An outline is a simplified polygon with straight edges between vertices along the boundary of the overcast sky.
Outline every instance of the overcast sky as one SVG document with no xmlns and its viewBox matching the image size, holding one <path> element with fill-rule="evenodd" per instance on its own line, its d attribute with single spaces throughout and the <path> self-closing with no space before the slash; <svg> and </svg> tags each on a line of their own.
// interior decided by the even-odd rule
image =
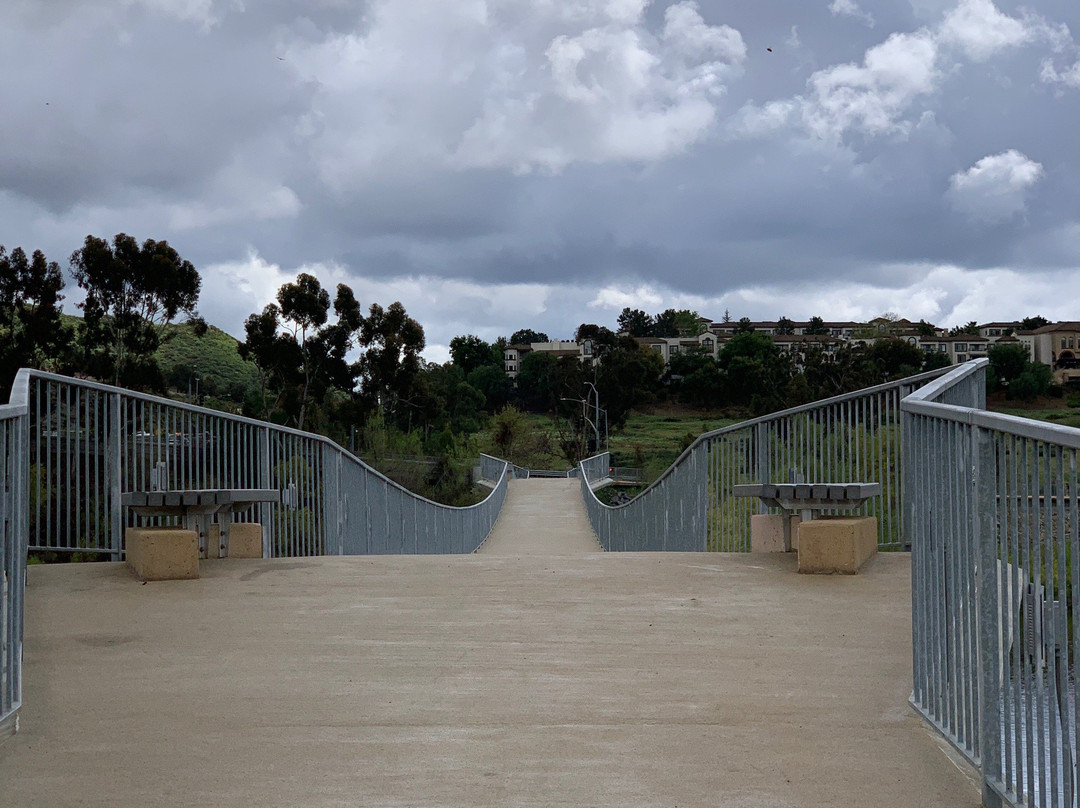
<svg viewBox="0 0 1080 808">
<path fill-rule="evenodd" d="M 203 274 L 202 315 L 241 338 L 243 321 L 300 271 L 352 286 L 362 303 L 399 301 L 425 326 L 431 359 L 443 360 L 450 337 L 469 332 L 490 340 L 526 326 L 566 339 L 582 321 L 613 325 L 621 308 L 694 308 L 707 317 L 866 319 L 887 311 L 944 325 L 1038 315 L 1080 320 L 1080 4 L 1073 0 L 754 0 L 369 0 L 5 0 L 1 5 L 0 244 L 41 250 L 63 265 L 88 233 L 167 239 Z"/>
</svg>

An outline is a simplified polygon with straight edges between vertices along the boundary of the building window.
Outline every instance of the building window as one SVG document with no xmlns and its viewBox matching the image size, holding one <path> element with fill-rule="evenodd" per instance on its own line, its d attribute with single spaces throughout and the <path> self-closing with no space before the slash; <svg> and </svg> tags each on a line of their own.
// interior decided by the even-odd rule
<svg viewBox="0 0 1080 808">
<path fill-rule="evenodd" d="M 943 344 L 938 344 L 938 350 L 942 352 L 948 351 L 947 350 L 947 345 Z"/>
<path fill-rule="evenodd" d="M 661 344 L 653 344 L 651 347 L 657 351 L 662 353 L 663 347 Z"/>
<path fill-rule="evenodd" d="M 955 347 L 957 351 L 967 351 L 968 349 L 967 343 L 957 343 Z"/>
<path fill-rule="evenodd" d="M 680 349 L 678 345 L 671 345 L 669 351 L 669 355 L 675 355 L 679 353 Z"/>
<path fill-rule="evenodd" d="M 957 361 L 958 363 L 962 363 L 967 361 L 967 356 L 964 354 L 957 354 Z"/>
<path fill-rule="evenodd" d="M 1074 337 L 1070 336 L 1068 339 L 1068 347 L 1073 349 L 1074 345 Z"/>
<path fill-rule="evenodd" d="M 1063 349 L 1067 347 L 1066 338 L 1062 336 L 1061 341 L 1061 348 L 1064 348 Z"/>
</svg>

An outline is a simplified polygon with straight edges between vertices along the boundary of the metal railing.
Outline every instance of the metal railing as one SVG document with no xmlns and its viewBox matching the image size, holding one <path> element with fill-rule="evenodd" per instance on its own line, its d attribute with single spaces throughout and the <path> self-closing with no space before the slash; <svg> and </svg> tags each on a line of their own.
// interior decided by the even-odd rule
<svg viewBox="0 0 1080 808">
<path fill-rule="evenodd" d="M 1077 729 L 1080 724 L 1080 708 L 1075 695 L 1080 644 L 1075 630 L 1080 623 L 1080 475 L 1080 430 L 984 411 L 985 359 L 958 368 L 904 400 L 905 466 L 905 528 L 912 541 L 913 705 L 982 771 L 984 804 L 1068 808 L 1077 805 Z"/>
<path fill-rule="evenodd" d="M 628 504 L 613 507 L 602 504 L 583 483 L 583 493 L 590 518 L 602 545 L 608 550 L 749 551 L 751 515 L 768 510 L 756 501 L 731 495 L 734 484 L 786 482 L 792 469 L 809 482 L 881 482 L 883 494 L 864 504 L 857 513 L 877 517 L 880 549 L 904 548 L 901 506 L 902 496 L 900 402 L 905 395 L 947 372 L 938 370 L 793 408 L 700 435 L 659 478 Z"/>
<path fill-rule="evenodd" d="M 274 488 L 282 492 L 281 503 L 259 505 L 256 513 L 236 518 L 258 520 L 264 527 L 264 555 L 268 557 L 374 553 L 471 552 L 489 532 L 505 494 L 505 475 L 496 475 L 497 487 L 482 503 L 464 508 L 445 506 L 412 494 L 323 436 L 101 384 L 33 370 L 21 370 L 15 387 L 24 391 L 28 420 L 29 550 L 105 554 L 119 560 L 123 551 L 123 528 L 134 524 L 134 516 L 119 505 L 122 491 L 218 488 Z"/>
<path fill-rule="evenodd" d="M 0 740 L 16 731 L 20 705 L 25 570 L 28 550 L 123 556 L 123 531 L 135 518 L 121 504 L 122 491 L 221 488 L 277 488 L 282 502 L 261 505 L 255 517 L 264 527 L 264 557 L 345 554 L 468 553 L 480 545 L 492 528 L 505 498 L 510 464 L 489 457 L 485 461 L 496 485 L 484 501 L 468 508 L 438 504 L 406 490 L 325 437 L 102 384 L 26 369 L 17 373 L 9 405 L 0 406 L 0 464 L 3 470 L 3 488 L 0 492 Z"/>
<path fill-rule="evenodd" d="M 3 471 L 3 486 L 0 490 L 0 741 L 15 732 L 22 699 L 21 665 L 22 659 L 24 594 L 27 536 L 27 480 L 26 457 L 27 411 L 25 405 L 10 404 L 0 406 L 0 465 Z"/>
<path fill-rule="evenodd" d="M 579 462 L 579 475 L 584 485 L 590 485 L 609 476 L 610 472 L 610 453 L 603 452 L 599 454 L 583 460 Z"/>
</svg>

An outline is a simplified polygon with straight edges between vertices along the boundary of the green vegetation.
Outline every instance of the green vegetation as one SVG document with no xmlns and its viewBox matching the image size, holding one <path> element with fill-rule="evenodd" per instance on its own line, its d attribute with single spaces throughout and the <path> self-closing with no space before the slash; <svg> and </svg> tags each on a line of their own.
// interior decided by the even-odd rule
<svg viewBox="0 0 1080 808">
<path fill-rule="evenodd" d="M 259 391 L 258 369 L 252 362 L 242 359 L 238 351 L 238 340 L 211 325 L 203 333 L 192 323 L 182 323 L 168 328 L 155 355 L 156 361 L 169 388 L 185 395 L 189 389 L 193 398 L 196 393 L 196 379 L 198 379 L 197 391 L 200 403 L 207 403 L 213 398 L 221 404 L 234 401 L 232 409 L 237 410 L 242 402 L 256 396 Z"/>
</svg>

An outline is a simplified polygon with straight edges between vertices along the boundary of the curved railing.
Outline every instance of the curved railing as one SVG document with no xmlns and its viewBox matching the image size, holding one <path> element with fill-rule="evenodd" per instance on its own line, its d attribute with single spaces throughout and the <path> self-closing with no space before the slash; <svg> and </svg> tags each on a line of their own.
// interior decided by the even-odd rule
<svg viewBox="0 0 1080 808">
<path fill-rule="evenodd" d="M 611 507 L 600 502 L 584 480 L 582 489 L 590 519 L 602 545 L 608 550 L 743 551 L 750 550 L 750 517 L 768 511 L 756 501 L 732 496 L 732 486 L 742 483 L 787 482 L 792 473 L 809 482 L 881 482 L 884 493 L 861 507 L 860 513 L 877 517 L 880 548 L 903 548 L 901 497 L 900 401 L 905 395 L 947 372 L 941 369 L 790 409 L 703 434 L 652 484 L 627 504 Z"/>
<path fill-rule="evenodd" d="M 123 491 L 216 488 L 273 488 L 282 491 L 282 503 L 262 505 L 253 517 L 264 526 L 264 553 L 267 557 L 375 553 L 472 552 L 493 525 L 506 490 L 503 475 L 498 475 L 496 488 L 482 503 L 464 508 L 441 505 L 406 490 L 324 436 L 97 383 L 31 370 L 19 372 L 16 389 L 25 389 L 29 423 L 29 550 L 106 554 L 118 559 L 122 552 L 122 531 L 133 519 L 119 504 Z"/>
<path fill-rule="evenodd" d="M 1080 636 L 1080 429 L 985 411 L 985 359 L 958 368 L 903 400 L 905 451 L 905 529 L 912 542 L 913 706 L 982 771 L 983 803 L 1067 808 L 1076 804 L 1078 777 L 1077 754 L 1080 707 L 1076 697 Z"/>
<path fill-rule="evenodd" d="M 261 505 L 252 516 L 263 525 L 264 556 L 473 552 L 490 532 L 504 501 L 510 465 L 490 457 L 487 463 L 501 463 L 491 492 L 480 504 L 452 508 L 416 495 L 374 470 L 326 437 L 93 382 L 27 369 L 20 370 L 12 387 L 11 403 L 0 408 L 0 459 L 4 474 L 0 510 L 0 739 L 14 731 L 21 698 L 21 666 L 25 567 L 27 551 L 123 556 L 123 530 L 135 522 L 120 497 L 126 491 L 222 488 L 271 488 L 281 491 L 281 503 Z"/>
</svg>

